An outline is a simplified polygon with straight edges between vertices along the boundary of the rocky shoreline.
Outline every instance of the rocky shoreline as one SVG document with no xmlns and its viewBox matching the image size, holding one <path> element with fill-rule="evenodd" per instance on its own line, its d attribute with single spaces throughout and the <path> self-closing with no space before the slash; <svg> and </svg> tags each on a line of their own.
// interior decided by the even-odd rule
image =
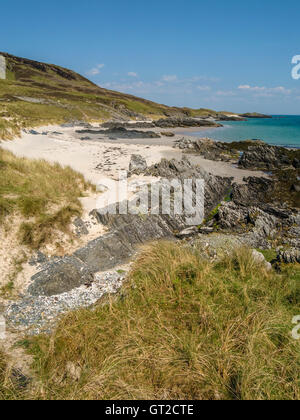
<svg viewBox="0 0 300 420">
<path fill-rule="evenodd" d="M 141 155 L 132 155 L 129 167 L 130 175 L 150 178 L 159 184 L 163 180 L 205 179 L 205 221 L 200 225 L 188 226 L 184 216 L 166 215 L 104 215 L 95 209 L 90 214 L 99 225 L 105 227 L 106 233 L 88 242 L 85 246 L 66 256 L 49 258 L 39 252 L 31 262 L 37 272 L 32 276 L 27 288 L 17 301 L 9 303 L 6 308 L 5 316 L 10 328 L 32 334 L 48 331 L 55 327 L 56 320 L 63 314 L 74 309 L 91 306 L 108 293 L 117 293 L 126 279 L 126 269 L 119 271 L 118 267 L 129 264 L 139 250 L 140 246 L 148 242 L 164 239 L 184 241 L 197 248 L 205 258 L 216 259 L 220 249 L 226 253 L 238 246 L 245 246 L 251 249 L 274 250 L 275 256 L 273 264 L 277 270 L 282 263 L 300 262 L 300 251 L 299 152 L 269 145 L 259 141 L 240 142 L 228 144 L 206 139 L 181 138 L 174 141 L 174 148 L 180 150 L 183 155 L 182 159 L 163 159 L 159 162 L 148 166 L 146 161 Z M 225 162 L 238 168 L 242 172 L 260 170 L 265 171 L 265 176 L 245 176 L 242 183 L 237 183 L 233 177 L 218 176 L 191 162 L 190 156 L 199 156 L 214 162 Z M 109 130 L 120 130 L 124 133 L 131 131 L 128 126 L 119 127 L 107 123 L 105 128 Z M 87 235 L 90 227 L 80 219 L 81 234 Z M 88 134 L 99 130 L 89 127 L 81 127 L 80 134 Z M 140 129 L 151 129 L 148 121 L 143 127 L 138 122 Z"/>
</svg>

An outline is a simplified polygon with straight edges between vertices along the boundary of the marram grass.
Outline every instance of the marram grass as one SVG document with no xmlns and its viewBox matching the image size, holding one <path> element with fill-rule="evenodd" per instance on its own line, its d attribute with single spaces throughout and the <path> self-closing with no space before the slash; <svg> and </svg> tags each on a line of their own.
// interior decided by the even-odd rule
<svg viewBox="0 0 300 420">
<path fill-rule="evenodd" d="M 23 222 L 20 227 L 19 236 L 20 242 L 35 249 L 46 243 L 50 243 L 55 240 L 55 231 L 68 232 L 69 223 L 74 216 L 81 214 L 82 208 L 79 198 L 94 187 L 85 181 L 83 175 L 74 171 L 69 167 L 63 167 L 58 164 L 50 164 L 43 160 L 31 160 L 24 158 L 18 158 L 11 153 L 0 148 L 0 224 L 4 225 L 9 216 L 18 215 Z"/>
<path fill-rule="evenodd" d="M 217 263 L 206 262 L 194 250 L 172 243 L 162 242 L 146 248 L 135 264 L 127 283 L 118 297 L 111 297 L 99 303 L 96 308 L 73 312 L 62 319 L 56 331 L 50 336 L 39 336 L 26 342 L 27 347 L 34 356 L 34 368 L 39 385 L 29 398 L 48 399 L 140 399 L 277 400 L 296 400 L 300 398 L 300 343 L 292 338 L 292 318 L 300 312 L 299 265 L 283 267 L 281 272 L 266 272 L 263 266 L 258 266 L 247 249 L 241 250 Z"/>
</svg>

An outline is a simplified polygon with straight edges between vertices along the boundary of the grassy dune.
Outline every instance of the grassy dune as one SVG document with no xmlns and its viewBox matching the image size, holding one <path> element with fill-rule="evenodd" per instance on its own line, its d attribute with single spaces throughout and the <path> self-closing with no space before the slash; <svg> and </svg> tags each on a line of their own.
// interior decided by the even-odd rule
<svg viewBox="0 0 300 420">
<path fill-rule="evenodd" d="M 71 313 L 63 319 L 53 336 L 40 336 L 23 343 L 35 358 L 34 368 L 41 385 L 30 397 L 45 399 L 204 399 L 248 400 L 285 399 L 291 400 L 300 399 L 300 359 L 299 342 L 293 339 L 291 335 L 293 317 L 300 312 L 299 290 L 300 266 L 283 267 L 281 273 L 267 272 L 254 261 L 247 250 L 240 250 L 234 255 L 216 263 L 205 262 L 194 250 L 174 244 L 161 242 L 146 249 L 134 266 L 127 284 L 119 297 L 112 297 L 101 303 L 93 310 L 82 310 Z"/>
<path fill-rule="evenodd" d="M 42 160 L 32 160 L 16 157 L 11 153 L 0 148 L 0 224 L 3 226 L 10 215 L 18 215 L 22 221 L 19 232 L 20 242 L 35 249 L 47 242 L 55 241 L 55 231 L 68 232 L 68 228 L 71 218 L 76 215 L 81 215 L 82 207 L 78 198 L 83 196 L 85 192 L 94 188 L 85 181 L 83 176 L 68 167 L 64 168 L 57 164 L 50 164 Z"/>
</svg>

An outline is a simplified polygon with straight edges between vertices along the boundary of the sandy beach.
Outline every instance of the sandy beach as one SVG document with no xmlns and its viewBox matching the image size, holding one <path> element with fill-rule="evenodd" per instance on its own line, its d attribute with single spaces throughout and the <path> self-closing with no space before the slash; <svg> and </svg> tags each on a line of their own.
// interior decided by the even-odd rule
<svg viewBox="0 0 300 420">
<path fill-rule="evenodd" d="M 104 135 L 89 135 L 89 140 L 81 140 L 82 134 L 75 132 L 82 127 L 65 128 L 58 126 L 48 126 L 38 128 L 37 134 L 23 133 L 21 138 L 1 143 L 1 147 L 12 152 L 19 157 L 25 157 L 35 159 L 42 159 L 65 166 L 69 166 L 84 175 L 86 179 L 97 185 L 103 178 L 118 179 L 119 170 L 128 170 L 132 154 L 139 154 L 144 158 L 149 166 L 159 162 L 162 158 L 173 159 L 181 159 L 183 155 L 182 151 L 174 147 L 175 141 L 182 138 L 181 129 L 174 130 L 175 136 L 171 138 L 166 136 L 159 138 L 121 139 L 113 140 Z M 236 182 L 243 182 L 244 176 L 256 175 L 261 176 L 261 172 L 248 171 L 239 169 L 228 163 L 211 161 L 195 155 L 188 155 L 192 163 L 200 165 L 206 171 L 215 175 L 234 177 Z"/>
</svg>

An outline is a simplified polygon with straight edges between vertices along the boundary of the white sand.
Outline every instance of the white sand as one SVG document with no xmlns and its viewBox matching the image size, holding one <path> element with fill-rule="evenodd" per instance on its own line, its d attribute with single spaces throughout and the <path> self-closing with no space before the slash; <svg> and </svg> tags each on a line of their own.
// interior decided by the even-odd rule
<svg viewBox="0 0 300 420">
<path fill-rule="evenodd" d="M 82 129 L 82 127 L 68 128 L 63 128 L 59 126 L 48 126 L 37 129 L 39 133 L 47 132 L 47 135 L 23 133 L 22 137 L 11 141 L 2 142 L 0 146 L 20 157 L 43 159 L 52 162 L 56 162 L 64 166 L 69 166 L 83 174 L 86 179 L 97 185 L 107 185 L 111 182 L 119 180 L 119 170 L 128 170 L 131 154 L 138 154 L 145 158 L 149 166 L 158 162 L 163 158 L 172 159 L 182 159 L 182 151 L 173 147 L 174 141 L 183 137 L 175 131 L 176 135 L 172 138 L 164 137 L 157 139 L 124 139 L 112 140 L 103 135 L 99 136 L 92 135 L 92 140 L 80 140 L 81 135 L 76 133 L 76 129 Z M 235 181 L 242 183 L 245 176 L 262 176 L 263 172 L 248 171 L 239 169 L 228 163 L 211 161 L 197 156 L 187 155 L 192 162 L 199 165 L 206 171 L 215 175 L 234 177 Z M 99 204 L 99 192 L 82 200 L 86 215 Z M 152 181 L 141 176 L 137 179 L 145 182 Z"/>
<path fill-rule="evenodd" d="M 116 179 L 119 170 L 128 170 L 130 159 L 132 154 L 139 154 L 143 156 L 149 165 L 153 164 L 160 161 L 164 156 L 170 158 L 174 157 L 181 158 L 181 152 L 174 149 L 171 144 L 162 145 L 161 142 L 157 145 L 153 144 L 149 145 L 145 139 L 141 139 L 135 144 L 124 144 L 123 139 L 118 142 L 109 140 L 101 141 L 95 140 L 83 141 L 76 137 L 75 129 L 71 128 L 62 128 L 57 126 L 38 128 L 38 132 L 47 131 L 48 135 L 39 134 L 35 135 L 23 133 L 22 137 L 14 140 L 1 143 L 1 147 L 6 149 L 21 157 L 44 159 L 51 162 L 56 162 L 62 165 L 71 167 L 84 175 L 86 179 L 96 184 L 101 183 L 102 177 Z M 103 165 L 102 169 L 95 169 L 99 164 Z M 55 132 L 64 133 L 61 135 L 51 134 Z"/>
<path fill-rule="evenodd" d="M 61 244 L 62 252 L 70 254 L 87 242 L 100 236 L 106 232 L 104 226 L 99 225 L 89 213 L 94 209 L 103 207 L 115 201 L 110 198 L 110 186 L 119 181 L 119 170 L 129 170 L 129 164 L 132 154 L 140 154 L 146 159 L 148 166 L 158 162 L 163 158 L 171 159 L 173 158 L 182 159 L 182 151 L 173 147 L 174 141 L 183 136 L 177 134 L 172 138 L 164 137 L 157 139 L 112 140 L 102 135 L 103 139 L 80 140 L 75 128 L 62 128 L 58 126 L 38 128 L 38 133 L 47 132 L 48 135 L 23 133 L 22 137 L 11 141 L 1 142 L 1 147 L 8 150 L 21 157 L 44 159 L 50 162 L 56 162 L 62 165 L 67 165 L 84 175 L 87 180 L 104 187 L 104 191 L 95 193 L 81 199 L 84 209 L 83 220 L 89 225 L 89 234 L 75 241 L 71 245 L 68 238 L 61 234 L 58 238 Z M 7 282 L 8 275 L 12 269 L 15 256 L 20 254 L 21 250 L 18 246 L 16 238 L 16 231 L 19 225 L 17 220 L 11 225 L 16 227 L 12 231 L 0 233 L 4 240 L 0 249 L 0 264 L 2 268 L 0 279 L 0 285 Z M 216 175 L 234 177 L 236 182 L 242 182 L 245 176 L 263 175 L 261 172 L 247 171 L 241 170 L 228 163 L 210 161 L 194 155 L 187 155 L 192 162 L 199 165 L 206 171 Z M 32 274 L 32 267 L 28 266 L 18 277 L 15 282 L 17 290 L 24 289 Z M 134 176 L 129 180 L 139 184 L 153 182 L 157 180 L 150 177 Z M 56 248 L 49 245 L 44 251 L 48 255 L 58 254 Z M 108 192 L 104 186 L 109 186 Z M 63 134 L 55 134 L 56 131 Z"/>
</svg>

